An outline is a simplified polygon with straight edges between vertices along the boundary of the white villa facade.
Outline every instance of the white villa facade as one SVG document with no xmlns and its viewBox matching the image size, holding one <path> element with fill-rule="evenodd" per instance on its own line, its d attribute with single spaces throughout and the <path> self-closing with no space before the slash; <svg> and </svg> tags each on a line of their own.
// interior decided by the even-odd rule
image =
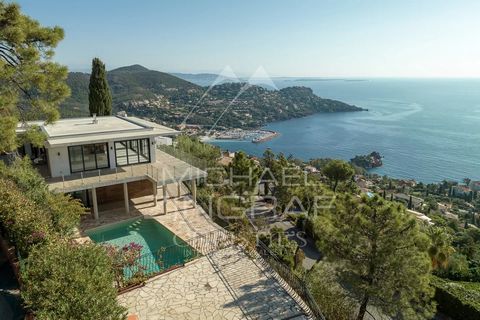
<svg viewBox="0 0 480 320">
<path fill-rule="evenodd" d="M 181 132 L 158 124 L 124 114 L 120 116 L 114 116 L 62 119 L 50 125 L 39 122 L 29 122 L 27 126 L 36 125 L 47 137 L 44 148 L 36 148 L 27 143 L 19 151 L 24 155 L 29 156 L 39 168 L 51 190 L 67 193 L 73 193 L 91 207 L 95 218 L 99 217 L 98 204 L 124 200 L 125 210 L 129 211 L 129 193 L 142 194 L 149 193 L 153 195 L 154 206 L 157 202 L 157 190 L 163 187 L 164 209 L 166 213 L 166 199 L 165 188 L 167 184 L 175 183 L 180 184 L 185 181 L 192 181 L 192 194 L 195 200 L 196 180 L 206 176 L 205 172 L 183 161 L 157 149 L 157 141 L 167 141 Z M 26 126 L 21 124 L 17 128 L 17 134 L 24 133 Z"/>
</svg>

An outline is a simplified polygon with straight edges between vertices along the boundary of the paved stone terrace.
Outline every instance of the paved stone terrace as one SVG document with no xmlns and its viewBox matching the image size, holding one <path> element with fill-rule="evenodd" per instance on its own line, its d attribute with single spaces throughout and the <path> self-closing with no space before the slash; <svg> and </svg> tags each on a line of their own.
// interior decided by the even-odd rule
<svg viewBox="0 0 480 320">
<path fill-rule="evenodd" d="M 306 319 L 302 310 L 303 303 L 297 299 L 291 289 L 273 274 L 264 269 L 260 263 L 249 258 L 239 247 L 231 246 L 195 260 L 183 267 L 150 279 L 145 286 L 123 294 L 119 296 L 120 303 L 128 308 L 129 314 L 137 314 L 140 320 L 161 319 Z M 220 229 L 203 210 L 200 206 L 195 207 L 187 189 L 182 187 L 179 195 L 176 183 L 167 187 L 167 215 L 163 214 L 163 203 L 160 199 L 156 207 L 152 206 L 151 196 L 133 199 L 130 213 L 126 214 L 123 208 L 100 211 L 100 221 L 89 220 L 82 223 L 84 229 L 134 217 L 149 216 L 157 220 L 177 235 L 186 240 Z"/>
<path fill-rule="evenodd" d="M 233 246 L 216 252 L 211 255 L 200 258 L 184 267 L 159 276 L 148 281 L 144 287 L 123 294 L 118 297 L 120 303 L 128 308 L 129 313 L 138 315 L 140 320 L 183 319 L 306 319 L 300 306 L 285 290 L 275 278 L 271 277 L 248 257 L 237 247 Z"/>
</svg>

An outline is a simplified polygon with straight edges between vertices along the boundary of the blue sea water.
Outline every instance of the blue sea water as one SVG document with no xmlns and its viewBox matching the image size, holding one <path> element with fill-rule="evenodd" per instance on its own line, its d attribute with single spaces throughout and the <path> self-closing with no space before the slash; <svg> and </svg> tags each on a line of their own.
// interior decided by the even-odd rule
<svg viewBox="0 0 480 320">
<path fill-rule="evenodd" d="M 268 124 L 265 128 L 280 132 L 280 136 L 270 141 L 259 144 L 254 144 L 248 141 L 217 141 L 211 142 L 229 150 L 243 150 L 250 154 L 261 156 L 266 148 L 306 160 L 321 157 L 339 158 L 348 160 L 356 155 L 379 151 L 384 157 L 384 165 L 371 171 L 383 175 L 387 175 L 398 178 L 411 178 L 425 182 L 437 182 L 443 180 L 461 180 L 466 177 L 480 180 L 480 79 L 369 79 L 360 81 L 342 80 L 328 80 L 282 79 L 274 82 L 280 88 L 291 86 L 308 86 L 320 97 L 336 99 L 368 109 L 370 111 L 349 113 L 317 114 L 303 118 Z"/>
</svg>

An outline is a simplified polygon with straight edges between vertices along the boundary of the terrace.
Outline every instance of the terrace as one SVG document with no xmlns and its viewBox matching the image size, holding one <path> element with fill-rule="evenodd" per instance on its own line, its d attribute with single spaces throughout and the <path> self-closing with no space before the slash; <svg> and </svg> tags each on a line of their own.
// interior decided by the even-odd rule
<svg viewBox="0 0 480 320">
<path fill-rule="evenodd" d="M 158 186 L 162 186 L 167 184 L 206 177 L 206 173 L 186 162 L 158 149 L 156 151 L 156 163 L 137 164 L 128 166 L 119 167 L 112 169 L 100 169 L 93 171 L 82 172 L 66 176 L 51 178 L 53 177 L 44 177 L 50 190 L 66 193 L 124 183 L 148 179 Z"/>
<path fill-rule="evenodd" d="M 158 201 L 158 196 L 159 190 L 162 195 L 163 213 L 167 213 L 167 185 L 176 184 L 178 195 L 182 183 L 188 181 L 191 183 L 191 188 L 194 202 L 196 198 L 196 180 L 207 176 L 206 172 L 192 165 L 192 161 L 186 157 L 181 159 L 157 148 L 155 150 L 155 162 L 118 167 L 111 169 L 101 169 L 71 174 L 67 176 L 55 177 L 50 177 L 40 168 L 39 172 L 43 174 L 46 182 L 50 190 L 57 192 L 69 193 L 81 191 L 88 192 L 91 197 L 91 204 L 93 211 L 93 216 L 98 220 L 101 203 L 97 199 L 97 194 L 98 190 L 112 188 L 117 185 L 123 185 L 123 191 L 116 192 L 123 196 L 124 209 L 128 215 L 131 209 L 130 204 L 132 200 L 129 194 L 129 185 L 135 182 L 150 181 L 152 198 L 150 203 L 156 206 Z"/>
<path fill-rule="evenodd" d="M 98 221 L 88 216 L 82 222 L 82 235 L 92 227 L 105 226 L 134 217 L 142 217 L 156 220 L 174 234 L 182 239 L 197 252 L 189 261 L 178 261 L 177 266 L 169 264 L 167 270 L 162 270 L 159 275 L 149 279 L 144 286 L 121 294 L 118 298 L 119 302 L 127 308 L 130 314 L 135 314 L 141 319 L 255 319 L 259 318 L 272 319 L 307 319 L 309 312 L 308 308 L 291 287 L 270 268 L 260 256 L 252 253 L 247 254 L 243 247 L 237 244 L 233 236 L 212 221 L 211 217 L 200 207 L 195 205 L 186 187 L 182 185 L 179 196 L 176 184 L 170 184 L 166 187 L 168 200 L 167 214 L 163 214 L 158 208 L 151 205 L 151 195 L 132 199 L 133 204 L 129 214 L 119 207 L 104 211 Z M 172 261 L 167 256 L 168 250 L 163 255 L 164 260 Z M 151 264 L 150 259 L 143 262 Z"/>
</svg>

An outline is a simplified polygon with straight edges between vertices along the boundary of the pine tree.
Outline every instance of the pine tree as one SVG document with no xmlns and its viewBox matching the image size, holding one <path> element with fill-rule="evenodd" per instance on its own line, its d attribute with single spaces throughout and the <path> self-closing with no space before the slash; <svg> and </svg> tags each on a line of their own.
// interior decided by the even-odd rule
<svg viewBox="0 0 480 320">
<path fill-rule="evenodd" d="M 239 197 L 243 196 L 245 192 L 252 192 L 256 187 L 260 172 L 258 168 L 252 159 L 248 158 L 244 152 L 240 151 L 236 152 L 235 156 L 229 166 L 229 170 L 230 180 L 231 185 L 236 192 Z M 241 199 L 239 198 L 239 202 Z"/>
<path fill-rule="evenodd" d="M 404 319 L 431 319 L 434 308 L 431 301 L 434 292 L 429 283 L 431 264 L 428 253 L 429 241 L 428 236 L 422 232 L 413 217 L 406 212 L 403 205 L 388 202 L 379 197 L 357 199 L 349 195 L 342 195 L 337 198 L 335 206 L 321 214 L 315 223 L 315 229 L 321 237 L 318 244 L 328 260 L 335 262 L 340 275 L 340 282 L 348 284 L 351 292 L 356 298 L 360 305 L 356 320 L 363 319 L 368 305 L 373 305 L 387 315 Z"/>
<path fill-rule="evenodd" d="M 22 13 L 18 4 L 0 1 L 0 153 L 16 150 L 19 141 L 15 132 L 18 121 L 25 122 L 32 119 L 53 122 L 59 118 L 58 106 L 69 94 L 69 89 L 65 82 L 67 75 L 67 68 L 52 61 L 54 49 L 64 36 L 63 30 L 59 27 L 44 27 L 37 21 Z M 43 144 L 45 137 L 36 126 L 27 127 L 27 133 L 24 138 L 38 146 Z"/>
<path fill-rule="evenodd" d="M 105 66 L 101 60 L 95 57 L 92 61 L 92 70 L 90 78 L 89 89 L 89 107 L 90 115 L 96 114 L 100 116 L 111 115 L 112 113 L 112 98 L 110 90 L 107 82 Z"/>
<path fill-rule="evenodd" d="M 354 176 L 355 172 L 352 166 L 348 163 L 342 160 L 332 160 L 322 169 L 322 173 L 331 181 L 333 191 L 335 192 L 337 188 L 339 182 L 348 180 Z"/>
</svg>

